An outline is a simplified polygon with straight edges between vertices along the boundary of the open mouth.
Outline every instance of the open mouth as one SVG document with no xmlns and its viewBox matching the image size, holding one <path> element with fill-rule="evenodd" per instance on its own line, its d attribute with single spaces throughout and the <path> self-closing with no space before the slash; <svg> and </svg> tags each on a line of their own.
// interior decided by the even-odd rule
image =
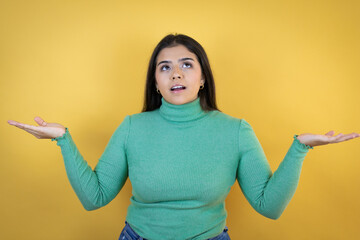
<svg viewBox="0 0 360 240">
<path fill-rule="evenodd" d="M 177 85 L 178 86 L 174 86 L 169 90 L 174 91 L 183 90 L 187 88 L 185 86 Z"/>
</svg>

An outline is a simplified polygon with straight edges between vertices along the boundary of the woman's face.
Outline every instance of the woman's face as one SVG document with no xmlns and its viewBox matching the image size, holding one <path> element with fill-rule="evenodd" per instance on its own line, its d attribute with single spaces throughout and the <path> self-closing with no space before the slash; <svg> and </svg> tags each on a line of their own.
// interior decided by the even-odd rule
<svg viewBox="0 0 360 240">
<path fill-rule="evenodd" d="M 168 102 L 172 104 L 179 105 L 194 101 L 198 96 L 199 88 L 205 82 L 202 76 L 201 67 L 196 55 L 188 50 L 185 46 L 181 45 L 162 49 L 157 56 L 155 76 L 156 82 L 156 86 L 159 90 L 163 98 Z"/>
</svg>

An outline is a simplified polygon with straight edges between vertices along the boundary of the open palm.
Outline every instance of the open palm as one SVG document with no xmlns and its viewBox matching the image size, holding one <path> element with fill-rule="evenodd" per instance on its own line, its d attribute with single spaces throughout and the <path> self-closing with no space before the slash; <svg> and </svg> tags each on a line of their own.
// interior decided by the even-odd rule
<svg viewBox="0 0 360 240">
<path fill-rule="evenodd" d="M 307 133 L 299 135 L 297 138 L 298 138 L 300 142 L 313 147 L 316 146 L 324 145 L 332 143 L 337 143 L 360 137 L 360 133 L 355 133 L 345 134 L 339 133 L 338 135 L 334 136 L 334 131 L 331 131 L 323 135 Z"/>
<path fill-rule="evenodd" d="M 35 126 L 21 123 L 13 120 L 8 120 L 9 124 L 24 130 L 29 133 L 35 136 L 36 138 L 41 139 L 50 139 L 55 138 L 61 136 L 65 133 L 66 130 L 64 126 L 60 124 L 56 123 L 49 123 L 45 122 L 42 118 L 38 117 L 34 117 L 35 122 L 40 126 Z"/>
</svg>

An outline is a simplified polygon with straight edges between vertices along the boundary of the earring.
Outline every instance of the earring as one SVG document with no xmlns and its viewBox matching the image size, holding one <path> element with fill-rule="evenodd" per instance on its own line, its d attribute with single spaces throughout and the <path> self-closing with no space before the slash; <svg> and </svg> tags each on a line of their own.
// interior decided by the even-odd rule
<svg viewBox="0 0 360 240">
<path fill-rule="evenodd" d="M 160 92 L 158 88 L 156 90 L 159 95 L 160 93 Z"/>
<path fill-rule="evenodd" d="M 203 83 L 200 87 L 200 90 L 204 89 L 204 85 Z"/>
</svg>

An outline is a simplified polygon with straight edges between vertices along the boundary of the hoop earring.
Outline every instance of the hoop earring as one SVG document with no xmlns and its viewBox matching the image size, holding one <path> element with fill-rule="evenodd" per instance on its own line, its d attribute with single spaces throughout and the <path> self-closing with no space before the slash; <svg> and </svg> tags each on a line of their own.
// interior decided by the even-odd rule
<svg viewBox="0 0 360 240">
<path fill-rule="evenodd" d="M 204 85 L 203 83 L 200 87 L 200 90 L 204 89 Z"/>
<path fill-rule="evenodd" d="M 161 94 L 158 88 L 156 90 L 158 94 Z"/>
</svg>

